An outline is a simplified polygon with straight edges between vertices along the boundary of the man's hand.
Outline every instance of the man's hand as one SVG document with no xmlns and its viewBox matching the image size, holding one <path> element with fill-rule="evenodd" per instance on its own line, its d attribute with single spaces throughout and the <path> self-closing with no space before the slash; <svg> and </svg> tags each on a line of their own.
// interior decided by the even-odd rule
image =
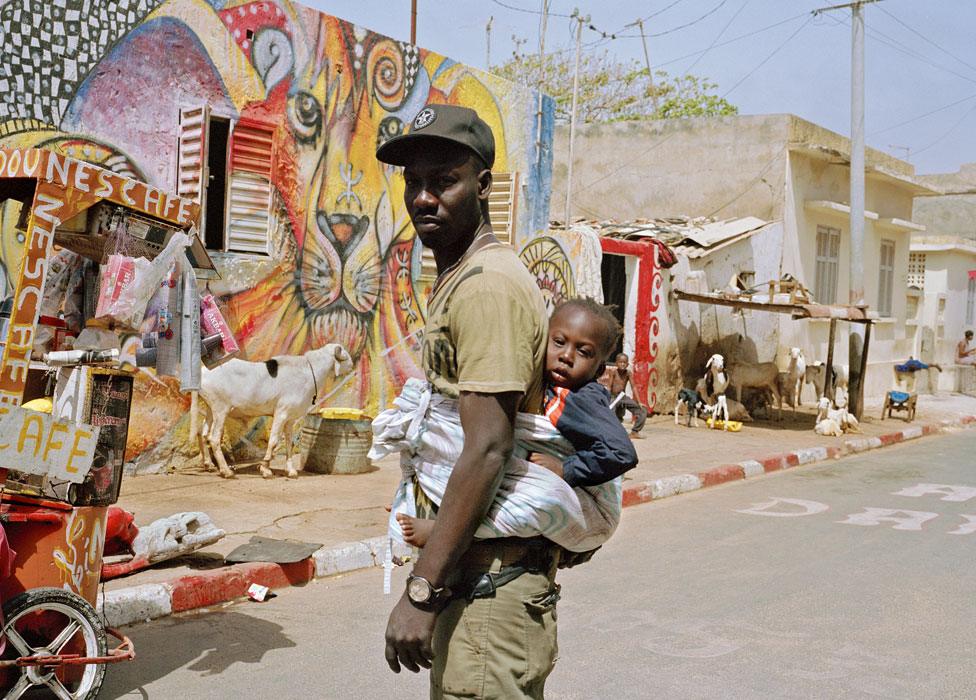
<svg viewBox="0 0 976 700">
<path fill-rule="evenodd" d="M 534 452 L 530 454 L 529 461 L 554 473 L 561 478 L 563 477 L 563 464 L 561 460 L 545 453 Z"/>
<path fill-rule="evenodd" d="M 412 672 L 419 672 L 420 668 L 430 669 L 433 657 L 432 646 L 432 636 L 437 613 L 433 610 L 423 610 L 413 605 L 404 593 L 389 617 L 386 635 L 385 657 L 392 671 L 399 673 L 402 665 Z"/>
</svg>

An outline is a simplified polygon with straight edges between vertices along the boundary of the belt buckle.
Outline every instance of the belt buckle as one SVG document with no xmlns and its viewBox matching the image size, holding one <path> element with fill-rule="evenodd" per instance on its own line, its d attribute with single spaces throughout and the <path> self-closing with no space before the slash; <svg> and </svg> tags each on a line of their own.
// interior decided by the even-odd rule
<svg viewBox="0 0 976 700">
<path fill-rule="evenodd" d="M 477 598 L 487 598 L 495 595 L 497 588 L 493 575 L 489 572 L 485 572 L 478 580 L 472 589 L 469 599 L 473 600 Z"/>
</svg>

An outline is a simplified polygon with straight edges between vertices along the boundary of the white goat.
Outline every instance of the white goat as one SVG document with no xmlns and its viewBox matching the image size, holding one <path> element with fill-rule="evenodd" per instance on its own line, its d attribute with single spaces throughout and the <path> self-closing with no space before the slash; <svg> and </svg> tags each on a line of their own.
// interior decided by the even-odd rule
<svg viewBox="0 0 976 700">
<path fill-rule="evenodd" d="M 792 401 L 793 414 L 800 404 L 803 385 L 806 375 L 807 366 L 804 354 L 800 348 L 793 346 L 790 350 L 790 358 L 787 373 L 788 377 L 787 381 L 787 385 Z"/>
<path fill-rule="evenodd" d="M 843 430 L 836 420 L 829 418 L 825 418 L 817 423 L 815 427 L 815 432 L 820 435 L 827 436 L 832 436 L 839 437 L 843 435 Z"/>
<path fill-rule="evenodd" d="M 816 391 L 818 397 L 824 392 L 826 373 L 826 366 L 823 362 L 817 361 L 806 366 L 805 378 L 805 382 L 813 385 Z M 841 386 L 845 388 L 849 385 L 849 370 L 847 365 L 834 364 L 832 368 L 832 384 L 835 388 Z"/>
<path fill-rule="evenodd" d="M 706 363 L 707 373 L 705 377 L 706 387 L 706 398 L 710 401 L 714 398 L 717 404 L 715 419 L 722 413 L 724 430 L 728 430 L 729 414 L 725 394 L 730 382 L 729 376 L 725 369 L 724 357 L 720 354 L 713 354 Z"/>
<path fill-rule="evenodd" d="M 756 364 L 740 362 L 733 365 L 729 371 L 729 379 L 731 384 L 735 386 L 736 392 L 736 400 L 741 402 L 741 394 L 744 387 L 763 389 L 771 393 L 774 401 L 778 406 L 778 418 L 782 420 L 782 397 L 777 386 L 778 382 L 779 369 L 775 363 L 769 362 Z"/>
<path fill-rule="evenodd" d="M 203 368 L 199 396 L 207 408 L 209 429 L 206 435 L 200 434 L 200 447 L 206 468 L 213 469 L 210 450 L 216 459 L 220 475 L 226 478 L 235 476 L 220 449 L 225 422 L 229 415 L 248 417 L 273 416 L 266 454 L 259 469 L 263 478 L 271 478 L 270 461 L 279 442 L 284 437 L 287 459 L 287 477 L 296 478 L 303 465 L 293 463 L 293 432 L 297 424 L 326 394 L 337 377 L 353 370 L 353 363 L 349 353 L 340 345 L 331 343 L 301 356 L 278 356 L 264 362 L 249 362 L 235 358 L 213 370 Z M 301 462 L 301 455 L 295 455 L 294 459 Z"/>
</svg>

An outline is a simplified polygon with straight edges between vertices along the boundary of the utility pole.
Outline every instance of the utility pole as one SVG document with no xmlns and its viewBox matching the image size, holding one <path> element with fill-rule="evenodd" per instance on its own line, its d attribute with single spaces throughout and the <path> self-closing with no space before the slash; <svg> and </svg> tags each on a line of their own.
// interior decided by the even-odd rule
<svg viewBox="0 0 976 700">
<path fill-rule="evenodd" d="M 493 16 L 490 16 L 486 26 L 486 69 L 490 70 L 491 66 L 491 32 L 493 20 Z"/>
<path fill-rule="evenodd" d="M 911 150 L 911 146 L 903 145 L 889 144 L 888 147 L 892 149 L 904 152 L 904 161 L 910 161 Z"/>
<path fill-rule="evenodd" d="M 841 9 L 851 9 L 852 44 L 851 63 L 851 115 L 850 204 L 849 306 L 866 308 L 864 285 L 865 133 L 864 102 L 864 22 L 862 7 L 880 0 L 857 0 L 857 1 L 814 10 L 814 14 Z M 859 420 L 862 415 L 863 405 L 864 376 L 867 366 L 867 352 L 870 339 L 870 324 L 849 323 L 849 409 Z"/>
<path fill-rule="evenodd" d="M 524 38 L 519 38 L 517 35 L 513 34 L 511 39 L 516 48 L 513 51 L 513 56 L 516 60 L 520 60 L 522 55 L 521 48 L 528 40 Z"/>
<path fill-rule="evenodd" d="M 541 0 L 541 11 L 539 45 L 540 76 L 537 88 L 538 92 L 537 117 L 536 132 L 537 136 L 536 145 L 536 163 L 537 167 L 541 167 L 542 151 L 542 129 L 544 86 L 546 75 L 545 50 L 545 41 L 549 4 L 549 0 Z"/>
<path fill-rule="evenodd" d="M 578 100 L 578 88 L 581 51 L 581 38 L 583 25 L 590 23 L 590 16 L 582 17 L 577 7 L 570 16 L 577 21 L 576 36 L 576 51 L 571 113 L 570 120 L 569 153 L 566 190 L 565 225 L 568 231 L 571 221 L 571 205 L 573 185 L 573 170 L 574 148 Z"/>
<path fill-rule="evenodd" d="M 643 21 L 643 19 L 638 19 L 633 23 L 626 26 L 631 27 L 635 26 L 639 27 L 645 59 L 646 68 L 648 73 L 649 84 L 653 108 L 656 116 L 659 107 L 657 91 L 654 82 L 653 73 L 650 61 Z"/>
<path fill-rule="evenodd" d="M 410 41 L 411 45 L 416 45 L 416 31 L 417 9 L 417 0 L 411 0 L 411 20 Z"/>
</svg>

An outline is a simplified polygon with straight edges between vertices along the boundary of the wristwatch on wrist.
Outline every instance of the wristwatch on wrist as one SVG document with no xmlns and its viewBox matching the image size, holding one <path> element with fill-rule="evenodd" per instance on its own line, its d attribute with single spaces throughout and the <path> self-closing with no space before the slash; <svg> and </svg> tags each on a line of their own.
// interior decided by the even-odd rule
<svg viewBox="0 0 976 700">
<path fill-rule="evenodd" d="M 414 604 L 429 606 L 435 605 L 442 601 L 446 600 L 451 596 L 451 592 L 449 588 L 445 586 L 436 588 L 426 579 L 411 573 L 407 578 L 406 587 L 408 597 Z"/>
</svg>

